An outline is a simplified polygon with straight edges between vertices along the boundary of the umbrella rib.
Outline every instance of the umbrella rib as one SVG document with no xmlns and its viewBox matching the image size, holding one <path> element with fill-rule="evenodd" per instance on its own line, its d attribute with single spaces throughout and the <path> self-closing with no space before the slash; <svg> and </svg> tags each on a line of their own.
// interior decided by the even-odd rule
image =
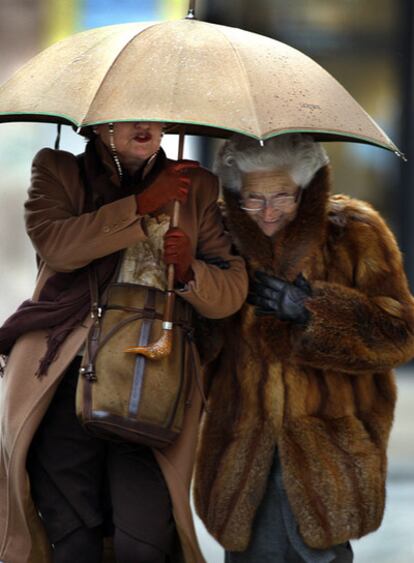
<svg viewBox="0 0 414 563">
<path fill-rule="evenodd" d="M 246 70 L 243 62 L 239 54 L 228 37 L 219 29 L 220 32 L 230 46 L 234 54 L 239 66 L 244 74 L 247 83 L 250 84 L 250 82 L 248 78 L 248 74 Z M 248 99 L 250 103 L 251 111 L 254 117 L 256 124 L 257 130 L 261 130 L 260 128 L 260 124 L 257 113 L 256 109 L 255 104 L 252 97 L 250 88 L 245 88 L 246 93 Z"/>
<path fill-rule="evenodd" d="M 112 61 L 105 73 L 98 88 L 96 90 L 86 112 L 83 116 L 81 121 L 80 126 L 82 125 L 86 116 L 89 112 L 91 107 L 96 99 L 96 98 L 99 93 L 103 83 L 105 79 L 109 73 L 112 69 L 116 62 L 131 42 L 139 35 L 154 27 L 160 23 L 154 23 L 153 25 L 149 25 L 143 29 L 139 32 L 134 34 L 127 43 L 124 44 L 116 56 Z"/>
<path fill-rule="evenodd" d="M 99 44 L 103 43 L 106 39 L 106 37 L 105 37 L 101 39 L 96 43 L 83 52 L 82 51 L 82 56 L 83 56 L 92 50 L 96 48 Z M 86 112 L 86 114 L 88 113 L 90 108 L 92 104 L 95 99 L 97 92 L 95 92 L 90 103 Z M 84 115 L 77 124 L 79 128 L 81 126 L 85 115 Z M 54 83 L 58 82 L 60 79 L 61 75 L 58 75 L 55 80 Z M 104 77 L 105 77 L 108 71 L 108 69 L 105 73 Z M 69 66 L 74 63 L 71 61 Z M 102 84 L 103 79 L 100 83 Z M 112 61 L 111 65 L 111 67 L 113 63 Z M 66 72 L 66 69 L 63 71 Z"/>
</svg>

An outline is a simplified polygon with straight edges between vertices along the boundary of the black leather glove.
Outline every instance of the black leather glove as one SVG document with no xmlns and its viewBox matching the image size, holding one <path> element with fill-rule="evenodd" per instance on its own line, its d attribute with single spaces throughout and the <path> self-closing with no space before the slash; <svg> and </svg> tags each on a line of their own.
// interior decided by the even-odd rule
<svg viewBox="0 0 414 563">
<path fill-rule="evenodd" d="M 247 302 L 256 306 L 255 310 L 255 314 L 259 316 L 266 315 L 273 315 L 281 320 L 301 324 L 307 324 L 310 314 L 304 305 L 304 301 L 311 296 L 311 287 L 309 283 L 302 274 L 299 274 L 293 283 L 288 282 L 276 277 L 267 274 L 259 271 L 255 273 L 256 281 L 251 284 Z"/>
</svg>

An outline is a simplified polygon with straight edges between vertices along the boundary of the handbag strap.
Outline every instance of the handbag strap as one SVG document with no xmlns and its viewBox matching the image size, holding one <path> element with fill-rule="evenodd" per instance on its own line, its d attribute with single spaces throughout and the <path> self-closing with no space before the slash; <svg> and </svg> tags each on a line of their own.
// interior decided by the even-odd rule
<svg viewBox="0 0 414 563">
<path fill-rule="evenodd" d="M 199 390 L 202 399 L 204 410 L 208 413 L 210 412 L 207 405 L 208 401 L 204 389 L 203 382 L 201 376 L 202 369 L 201 366 L 198 353 L 193 334 L 193 329 L 191 329 L 186 331 L 186 337 L 188 341 L 191 367 L 191 370 L 195 377 L 195 381 Z M 190 391 L 190 395 L 187 400 L 187 405 L 190 406 L 191 404 L 192 396 L 191 398 L 192 393 Z"/>
<path fill-rule="evenodd" d="M 102 308 L 99 303 L 99 289 L 95 267 L 94 267 L 93 263 L 88 266 L 88 279 L 91 302 L 91 310 L 90 315 L 94 322 L 92 327 L 88 334 L 86 343 L 87 349 L 87 364 L 80 367 L 80 375 L 84 376 L 90 382 L 96 381 L 96 378 L 93 359 L 96 354 L 96 351 L 99 345 L 100 328 L 100 322 L 102 315 Z"/>
<path fill-rule="evenodd" d="M 88 268 L 88 279 L 89 287 L 91 302 L 91 318 L 102 317 L 102 308 L 99 302 L 99 288 L 96 269 L 93 263 L 91 263 Z"/>
</svg>

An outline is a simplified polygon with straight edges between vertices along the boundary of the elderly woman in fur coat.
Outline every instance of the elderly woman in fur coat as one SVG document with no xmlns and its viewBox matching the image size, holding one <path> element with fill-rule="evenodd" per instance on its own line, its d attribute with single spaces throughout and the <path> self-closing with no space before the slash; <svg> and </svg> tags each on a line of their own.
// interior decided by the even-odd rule
<svg viewBox="0 0 414 563">
<path fill-rule="evenodd" d="M 380 526 L 384 511 L 387 462 L 386 453 L 397 393 L 392 368 L 414 356 L 414 306 L 403 270 L 401 256 L 393 236 L 380 216 L 369 204 L 341 195 L 330 196 L 330 172 L 326 152 L 310 136 L 296 135 L 281 136 L 266 142 L 263 148 L 256 141 L 236 137 L 224 144 L 216 167 L 223 184 L 228 229 L 240 254 L 246 259 L 252 281 L 248 305 L 211 334 L 209 411 L 206 415 L 198 457 L 195 487 L 196 508 L 207 528 L 226 550 L 227 563 L 310 562 L 321 563 L 353 561 L 349 540 L 366 535 Z"/>
</svg>

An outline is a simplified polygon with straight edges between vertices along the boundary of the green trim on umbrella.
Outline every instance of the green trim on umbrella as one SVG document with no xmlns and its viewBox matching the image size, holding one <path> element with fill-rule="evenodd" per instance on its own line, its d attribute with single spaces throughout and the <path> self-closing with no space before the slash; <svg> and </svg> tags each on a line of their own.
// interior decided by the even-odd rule
<svg viewBox="0 0 414 563">
<path fill-rule="evenodd" d="M 34 112 L 15 111 L 13 112 L 0 112 L 0 116 L 5 116 L 9 115 L 14 116 L 22 115 L 33 116 L 42 116 L 61 117 L 67 119 L 76 124 L 76 122 L 68 116 L 64 114 L 51 113 L 47 112 L 42 112 L 38 113 Z"/>
<path fill-rule="evenodd" d="M 218 125 L 206 124 L 202 122 L 181 120 L 180 121 L 157 119 L 119 119 L 112 122 L 144 121 L 153 122 L 159 122 L 171 124 L 184 125 L 191 125 L 216 129 L 219 129 L 225 131 L 230 131 L 237 134 L 241 134 L 257 140 L 266 140 L 283 134 L 292 133 L 313 133 L 334 135 L 353 138 L 367 141 L 380 147 L 391 151 L 397 148 L 392 141 L 388 138 L 390 146 L 375 140 L 368 136 L 358 135 L 337 130 L 330 130 L 303 128 L 290 128 L 281 130 L 275 133 L 270 133 L 262 137 L 234 128 L 225 127 Z M 98 121 L 84 124 L 80 127 L 83 127 L 103 124 L 110 122 L 110 120 L 106 120 L 104 121 Z"/>
<path fill-rule="evenodd" d="M 400 156 L 402 154 L 398 149 L 394 143 L 388 137 L 389 146 L 384 143 L 375 140 L 368 136 L 358 135 L 346 132 L 342 132 L 338 130 L 327 130 L 319 129 L 301 128 L 297 129 L 293 128 L 291 129 L 287 129 L 281 130 L 274 134 L 269 134 L 262 138 L 265 140 L 284 134 L 291 133 L 305 133 L 326 134 L 340 136 L 345 136 L 349 138 L 352 138 L 369 141 L 371 143 L 376 145 L 381 148 L 384 148 L 391 151 L 397 151 Z"/>
<path fill-rule="evenodd" d="M 181 120 L 179 121 L 148 118 L 108 119 L 100 121 L 96 121 L 80 124 L 75 120 L 64 114 L 45 112 L 38 113 L 30 112 L 0 112 L 0 124 L 2 116 L 22 116 L 33 117 L 27 121 L 34 122 L 42 122 L 41 116 L 59 119 L 58 124 L 62 120 L 64 124 L 71 125 L 78 128 L 82 128 L 112 122 L 147 121 L 147 122 L 164 123 L 178 125 L 188 125 L 198 127 L 204 127 L 208 129 L 215 129 L 232 133 L 244 135 L 257 140 L 262 141 L 285 134 L 292 133 L 304 133 L 326 135 L 333 137 L 328 141 L 335 142 L 335 137 L 343 137 L 343 139 L 338 139 L 338 142 L 353 139 L 373 145 L 393 152 L 404 159 L 404 155 L 389 138 L 389 145 L 373 139 L 367 136 L 354 134 L 337 130 L 302 128 L 289 128 L 270 133 L 262 137 L 247 132 L 239 129 L 225 127 L 218 125 L 207 124 L 202 122 Z M 45 123 L 53 123 L 53 121 L 46 120 Z"/>
</svg>

